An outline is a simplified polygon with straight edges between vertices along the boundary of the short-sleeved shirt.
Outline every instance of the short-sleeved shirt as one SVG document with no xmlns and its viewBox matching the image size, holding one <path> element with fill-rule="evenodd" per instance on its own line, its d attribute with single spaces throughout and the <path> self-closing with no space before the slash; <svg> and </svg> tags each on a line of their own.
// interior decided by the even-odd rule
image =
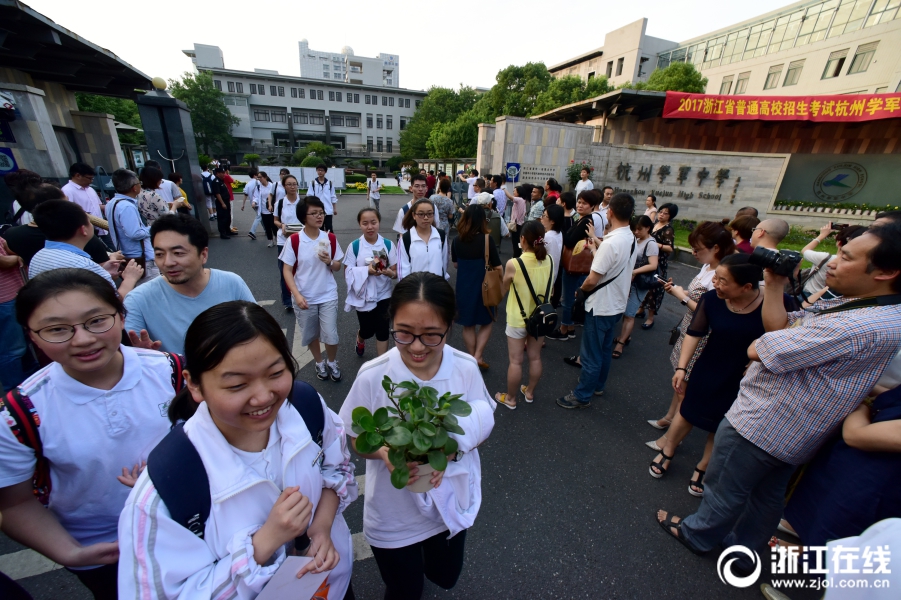
<svg viewBox="0 0 901 600">
<path fill-rule="evenodd" d="M 23 225 L 10 228 L 3 232 L 3 236 L 12 252 L 21 257 L 27 267 L 35 254 L 45 247 L 46 236 L 37 226 Z M 109 261 L 109 254 L 105 245 L 98 238 L 94 237 L 89 240 L 84 249 L 90 256 L 93 261 L 99 264 Z"/>
<path fill-rule="evenodd" d="M 376 178 L 376 180 L 369 179 L 366 183 L 370 198 L 375 199 L 380 199 L 380 193 L 379 189 L 381 185 Z"/>
<path fill-rule="evenodd" d="M 346 267 L 360 267 L 367 266 L 365 259 L 373 256 L 373 252 L 383 251 L 387 254 L 389 267 L 397 263 L 397 245 L 389 242 L 390 246 L 390 251 L 387 246 L 385 238 L 379 235 L 377 241 L 373 244 L 368 243 L 363 235 L 358 240 L 359 255 L 354 252 L 354 242 L 348 245 L 343 262 Z M 390 298 L 393 288 L 393 280 L 385 276 L 379 275 L 370 275 L 366 286 L 372 286 L 375 298 L 379 300 Z"/>
<path fill-rule="evenodd" d="M 52 488 L 49 507 L 64 528 L 82 545 L 116 541 L 119 515 L 131 490 L 116 479 L 123 467 L 131 468 L 147 459 L 150 452 L 169 431 L 168 406 L 174 395 L 171 366 L 164 353 L 121 346 L 124 363 L 122 379 L 109 391 L 89 387 L 70 377 L 57 362 L 48 365 L 20 385 L 21 392 L 31 400 L 41 421 L 39 430 L 44 454 L 49 460 Z M 36 462 L 34 451 L 17 440 L 5 422 L 0 422 L 0 488 L 32 480 Z"/>
<path fill-rule="evenodd" d="M 522 272 L 519 263 L 512 258 L 516 271 L 508 296 L 506 306 L 506 317 L 508 326 L 516 328 L 524 328 L 525 324 L 519 306 L 521 302 L 525 315 L 530 315 L 536 306 Z M 552 267 L 552 259 L 547 258 L 543 261 L 538 261 L 533 252 L 523 252 L 520 258 L 526 267 L 532 287 L 540 300 L 549 301 L 549 298 L 541 298 L 547 289 L 549 279 L 551 291 L 553 290 L 554 276 L 556 272 L 556 264 Z M 519 303 L 516 301 L 518 293 Z"/>
<path fill-rule="evenodd" d="M 464 180 L 468 184 L 467 197 L 468 199 L 472 199 L 476 194 L 474 189 L 474 185 L 478 179 L 478 177 L 471 177 Z"/>
<path fill-rule="evenodd" d="M 292 203 L 287 197 L 276 201 L 273 205 L 275 218 L 279 220 L 282 224 L 289 225 L 299 225 L 300 222 L 296 214 L 296 210 L 301 201 L 299 195 L 296 201 Z M 287 237 L 283 235 L 280 227 L 278 227 L 276 242 L 279 247 L 285 245 Z M 278 189 L 282 189 L 281 184 Z"/>
<path fill-rule="evenodd" d="M 470 260 L 479 259 L 484 261 L 485 241 L 484 237 L 488 237 L 489 247 L 489 264 L 493 267 L 497 267 L 502 265 L 498 250 L 489 234 L 476 234 L 470 242 L 465 242 L 458 236 L 454 238 L 451 244 L 451 261 L 455 263 L 460 260 Z"/>
<path fill-rule="evenodd" d="M 194 298 L 179 293 L 162 277 L 158 277 L 132 290 L 125 298 L 126 315 L 125 324 L 127 330 L 137 332 L 146 328 L 152 340 L 162 342 L 161 350 L 180 354 L 184 352 L 184 339 L 187 329 L 198 315 L 207 309 L 223 302 L 237 300 L 256 301 L 242 277 L 230 272 L 210 269 L 210 277 L 207 285 L 201 293 Z"/>
<path fill-rule="evenodd" d="M 648 257 L 655 256 L 659 256 L 659 247 L 653 237 L 649 236 L 648 238 L 642 241 L 636 241 L 636 251 L 635 255 L 637 263 L 644 254 Z"/>
<path fill-rule="evenodd" d="M 584 181 L 580 179 L 576 184 L 575 189 L 575 193 L 577 197 L 579 193 L 585 190 L 593 190 L 594 188 L 593 182 L 589 179 Z"/>
<path fill-rule="evenodd" d="M 109 273 L 91 259 L 90 255 L 73 245 L 62 242 L 47 241 L 44 248 L 35 255 L 29 264 L 29 279 L 33 279 L 38 275 L 47 271 L 64 268 L 76 268 L 88 270 L 102 277 L 110 283 L 115 289 L 116 287 Z"/>
<path fill-rule="evenodd" d="M 826 275 L 828 271 L 827 265 L 833 255 L 827 252 L 820 252 L 812 250 L 803 252 L 803 257 L 812 264 L 812 268 L 817 270 L 804 284 L 804 290 L 807 294 L 811 294 L 820 290 L 826 286 Z M 819 265 L 826 260 L 826 264 Z"/>
<path fill-rule="evenodd" d="M 586 298 L 585 310 L 595 316 L 609 316 L 622 314 L 625 310 L 631 285 L 631 271 L 635 262 L 636 249 L 633 249 L 634 236 L 628 227 L 621 227 L 611 231 L 600 246 L 592 262 L 591 270 L 602 275 L 597 284 L 616 277 L 617 279 Z"/>
<path fill-rule="evenodd" d="M 0 303 L 5 303 L 15 299 L 24 282 L 20 268 L 17 266 L 9 268 L 4 268 L 0 269 Z M 4 244 L 0 242 L 0 256 L 10 256 L 14 254 L 11 251 L 7 252 L 4 248 Z"/>
<path fill-rule="evenodd" d="M 99 197 L 95 190 L 89 186 L 80 186 L 71 180 L 61 188 L 67 199 L 81 206 L 87 214 L 103 219 L 104 217 L 101 207 L 101 202 Z M 99 235 L 106 234 L 101 229 L 95 227 L 95 234 Z"/>
<path fill-rule="evenodd" d="M 505 191 L 499 188 L 492 191 L 492 193 L 495 199 L 497 211 L 503 215 L 507 204 L 507 197 Z"/>
<path fill-rule="evenodd" d="M 318 257 L 321 246 L 331 253 L 331 245 L 328 232 L 320 230 L 317 238 L 311 239 L 303 229 L 297 234 L 299 238 L 298 251 L 296 256 L 291 238 L 284 245 L 279 258 L 284 264 L 293 266 L 297 264 L 294 280 L 299 291 L 310 304 L 319 304 L 338 299 L 337 285 L 333 271 Z M 336 242 L 333 260 L 341 261 L 344 257 L 344 252 Z"/>
</svg>

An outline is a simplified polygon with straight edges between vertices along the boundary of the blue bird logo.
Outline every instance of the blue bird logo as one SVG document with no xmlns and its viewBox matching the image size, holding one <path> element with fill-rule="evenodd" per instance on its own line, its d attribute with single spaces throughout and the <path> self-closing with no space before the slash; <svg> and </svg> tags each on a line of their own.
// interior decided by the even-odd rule
<svg viewBox="0 0 901 600">
<path fill-rule="evenodd" d="M 849 188 L 852 187 L 841 182 L 850 175 L 848 174 L 838 174 L 833 178 L 827 181 L 823 182 L 823 187 L 834 187 Z"/>
</svg>

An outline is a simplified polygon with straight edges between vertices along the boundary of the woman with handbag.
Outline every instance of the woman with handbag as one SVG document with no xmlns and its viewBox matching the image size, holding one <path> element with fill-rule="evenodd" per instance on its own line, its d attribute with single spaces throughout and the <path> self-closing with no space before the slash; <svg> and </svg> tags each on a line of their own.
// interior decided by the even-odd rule
<svg viewBox="0 0 901 600">
<path fill-rule="evenodd" d="M 631 339 L 631 334 L 634 327 L 635 316 L 647 292 L 661 284 L 655 279 L 658 263 L 659 249 L 657 243 L 649 233 L 653 224 L 647 215 L 643 215 L 633 220 L 633 229 L 637 245 L 635 266 L 632 272 L 632 282 L 625 312 L 623 316 L 621 331 L 618 339 L 614 339 L 612 356 L 615 360 L 621 357 L 625 347 Z"/>
<path fill-rule="evenodd" d="M 457 271 L 455 292 L 458 311 L 456 323 L 463 326 L 463 339 L 467 350 L 477 361 L 480 369 L 488 369 L 490 365 L 483 360 L 483 353 L 490 337 L 497 306 L 485 307 L 481 286 L 491 277 L 495 277 L 498 284 L 503 271 L 497 247 L 490 236 L 485 211 L 480 205 L 470 205 L 465 209 L 457 227 L 458 234 L 451 245 L 451 259 Z M 496 274 L 490 275 L 491 270 Z"/>
<path fill-rule="evenodd" d="M 556 268 L 545 247 L 545 228 L 537 221 L 529 221 L 523 226 L 521 234 L 522 255 L 507 262 L 504 275 L 503 290 L 507 295 L 506 314 L 509 363 L 507 374 L 507 391 L 495 394 L 494 398 L 497 403 L 511 409 L 516 409 L 518 394 L 522 394 L 527 403 L 533 403 L 535 390 L 543 371 L 541 352 L 544 341 L 542 336 L 538 336 L 533 343 L 526 343 L 529 336 L 526 320 L 540 304 L 548 304 Z M 523 358 L 528 353 L 529 371 L 528 385 L 521 385 Z"/>
<path fill-rule="evenodd" d="M 657 221 L 651 231 L 651 235 L 657 243 L 660 253 L 658 257 L 658 266 L 657 273 L 664 282 L 668 276 L 668 256 L 673 253 L 675 248 L 674 237 L 674 229 L 671 224 L 678 213 L 678 205 L 667 203 L 660 207 L 657 213 Z M 665 292 L 662 285 L 651 289 L 647 295 L 642 305 L 642 309 L 635 317 L 640 318 L 647 317 L 641 328 L 647 330 L 653 327 L 655 317 L 661 307 Z"/>
</svg>

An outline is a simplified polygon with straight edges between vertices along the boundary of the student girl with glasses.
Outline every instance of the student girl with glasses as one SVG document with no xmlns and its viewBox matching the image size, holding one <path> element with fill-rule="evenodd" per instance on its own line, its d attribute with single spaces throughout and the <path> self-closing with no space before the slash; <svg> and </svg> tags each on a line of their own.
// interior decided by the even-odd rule
<svg viewBox="0 0 901 600">
<path fill-rule="evenodd" d="M 360 455 L 366 459 L 367 491 L 365 495 L 363 533 L 372 550 L 386 588 L 385 598 L 418 600 L 422 595 L 425 577 L 445 590 L 454 587 L 462 571 L 466 530 L 474 524 L 481 502 L 481 468 L 477 447 L 488 438 L 494 425 L 493 407 L 476 362 L 472 357 L 447 345 L 446 338 L 456 314 L 455 290 L 441 277 L 428 272 L 416 272 L 399 281 L 392 294 L 389 309 L 395 347 L 383 355 L 363 365 L 339 413 L 344 423 L 351 423 L 353 410 L 363 406 L 372 412 L 392 405 L 381 383 L 386 375 L 396 383 L 411 381 L 434 388 L 439 396 L 446 392 L 458 394 L 473 408 L 469 417 L 457 417 L 464 434 L 448 434 L 458 442 L 458 452 L 450 456 L 447 469 L 429 476 L 434 489 L 424 493 L 410 492 L 409 486 L 419 480 L 417 464 L 409 464 L 411 476 L 406 488 L 398 490 L 391 484 L 390 477 L 394 468 L 384 446 L 374 453 Z M 356 450 L 356 435 L 350 432 L 352 444 Z"/>
<path fill-rule="evenodd" d="M 420 199 L 415 202 L 404 216 L 402 225 L 406 232 L 402 235 L 398 245 L 398 279 L 403 278 L 415 272 L 429 272 L 447 279 L 447 250 L 444 233 L 440 231 L 433 225 L 435 217 L 435 209 L 433 203 L 427 199 Z"/>
</svg>

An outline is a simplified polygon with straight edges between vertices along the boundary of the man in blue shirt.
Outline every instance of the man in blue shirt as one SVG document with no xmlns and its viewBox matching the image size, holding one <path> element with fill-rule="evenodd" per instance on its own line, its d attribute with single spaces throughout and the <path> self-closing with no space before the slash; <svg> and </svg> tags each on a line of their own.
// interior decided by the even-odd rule
<svg viewBox="0 0 901 600">
<path fill-rule="evenodd" d="M 150 230 L 141 217 L 135 200 L 141 190 L 141 184 L 134 172 L 126 169 L 119 169 L 113 172 L 111 180 L 116 193 L 113 199 L 107 205 L 106 214 L 110 227 L 110 236 L 113 244 L 127 259 L 134 259 L 140 264 L 143 260 L 144 275 L 137 285 L 143 284 L 159 276 L 159 271 L 154 263 L 154 253 L 149 241 Z"/>
<path fill-rule="evenodd" d="M 213 306 L 233 300 L 256 301 L 243 279 L 234 273 L 204 267 L 208 257 L 208 233 L 202 224 L 192 216 L 181 214 L 167 214 L 156 220 L 150 230 L 150 239 L 162 276 L 147 284 L 133 290 L 125 300 L 127 312 L 125 326 L 134 345 L 142 347 L 180 354 L 184 352 L 184 336 L 189 326 L 200 313 Z"/>
</svg>

